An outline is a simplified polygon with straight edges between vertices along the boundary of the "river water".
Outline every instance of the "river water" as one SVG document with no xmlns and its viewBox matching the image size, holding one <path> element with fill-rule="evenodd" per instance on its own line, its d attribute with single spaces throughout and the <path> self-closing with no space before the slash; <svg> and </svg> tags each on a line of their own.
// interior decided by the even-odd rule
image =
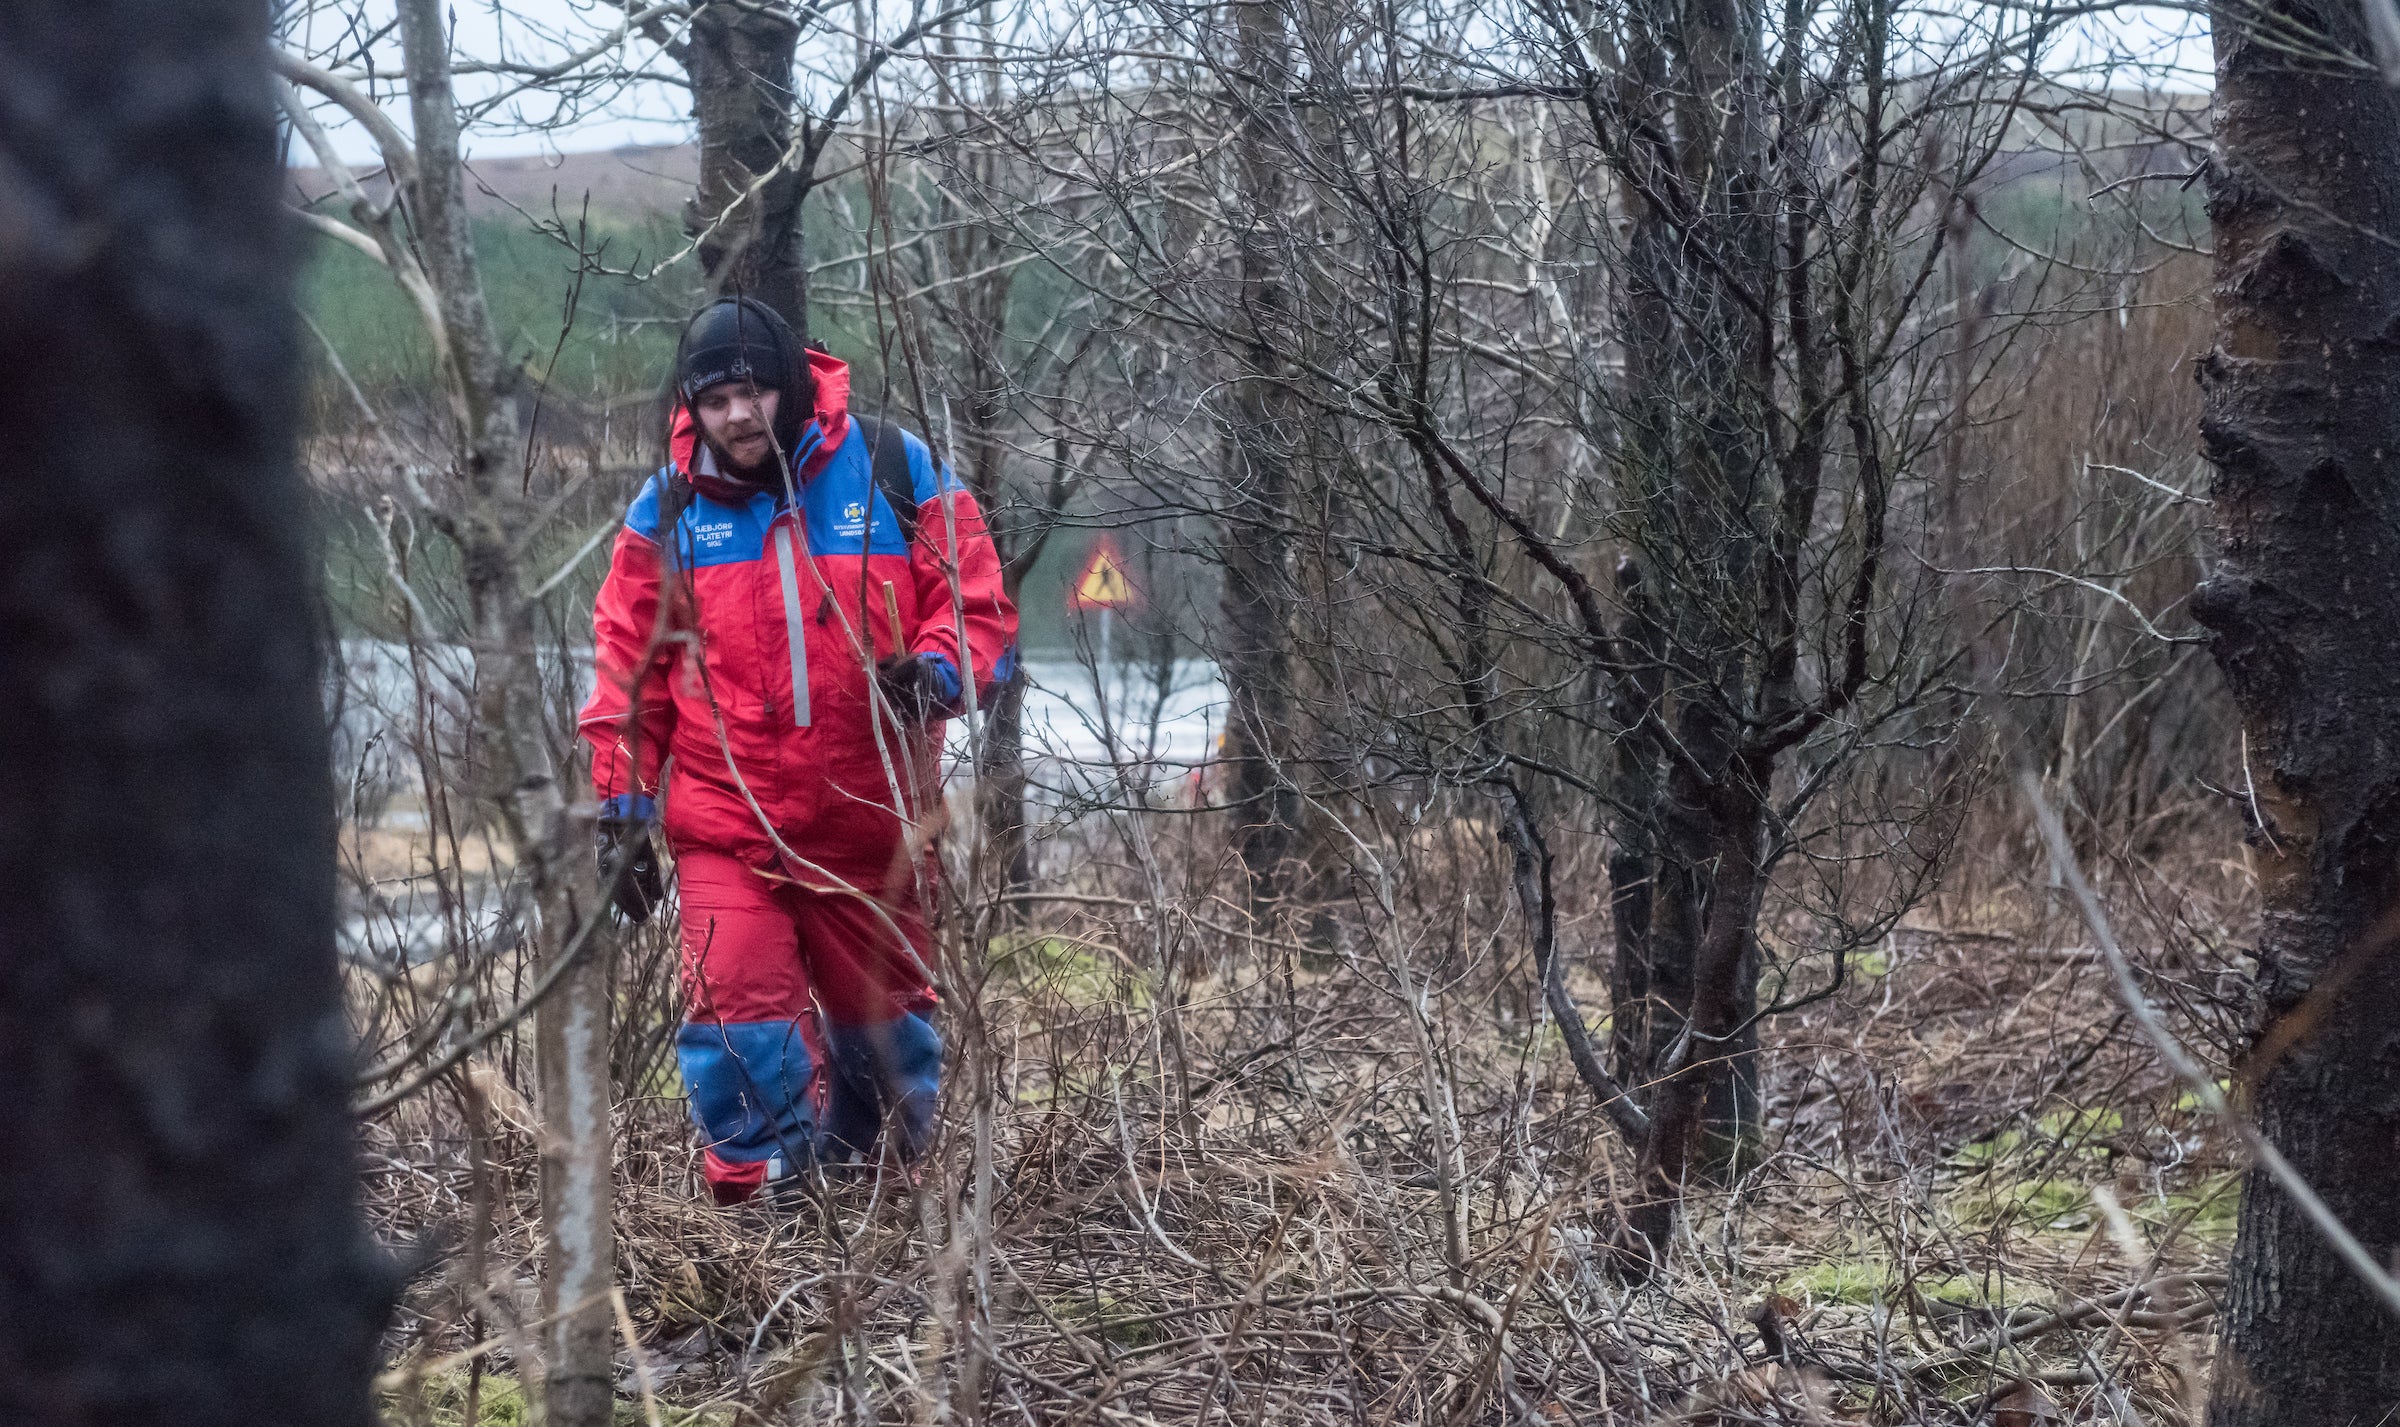
<svg viewBox="0 0 2400 1427">
<path fill-rule="evenodd" d="M 1054 831 L 1109 807 L 1190 804 L 1202 796 L 1201 779 L 1223 727 L 1227 697 L 1218 668 L 1210 661 L 1186 658 L 1167 666 L 1128 663 L 1097 670 L 1090 660 L 1054 654 L 1028 658 L 1023 740 L 1034 815 Z M 411 840 L 426 827 L 423 750 L 438 749 L 437 766 L 452 767 L 466 746 L 473 696 L 473 660 L 463 647 L 345 639 L 327 691 L 334 726 L 335 766 L 352 835 L 383 835 L 387 846 Z M 341 937 L 350 955 L 380 964 L 411 963 L 439 954 L 456 934 L 433 906 L 430 885 L 387 868 L 354 894 Z M 544 664 L 562 727 L 590 690 L 590 650 L 554 651 Z M 490 878 L 470 875 L 463 925 L 490 924 L 500 914 Z M 949 778 L 954 793 L 963 787 L 968 730 L 964 719 L 950 721 Z"/>
<path fill-rule="evenodd" d="M 1093 780 L 1129 778 L 1148 783 L 1190 775 L 1212 755 L 1223 726 L 1226 691 L 1214 662 L 1185 658 L 1170 665 L 1118 663 L 1102 671 L 1090 661 L 1055 655 L 1029 657 L 1024 723 L 1027 760 L 1044 782 L 1089 787 Z M 345 782 L 392 794 L 420 791 L 420 749 L 427 737 L 447 753 L 459 748 L 473 696 L 473 660 L 461 645 L 431 645 L 415 651 L 394 641 L 344 640 L 328 699 L 336 720 L 336 761 Z M 580 649 L 545 659 L 545 678 L 555 688 L 561 714 L 581 704 L 590 689 L 591 653 Z M 950 722 L 952 754 L 963 754 L 969 726 L 962 718 Z"/>
</svg>

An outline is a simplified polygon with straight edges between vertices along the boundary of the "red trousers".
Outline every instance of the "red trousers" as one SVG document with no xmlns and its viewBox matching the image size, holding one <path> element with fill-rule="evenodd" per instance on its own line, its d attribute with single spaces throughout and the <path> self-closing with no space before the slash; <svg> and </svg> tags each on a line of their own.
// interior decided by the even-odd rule
<svg viewBox="0 0 2400 1427">
<path fill-rule="evenodd" d="M 918 1150 L 930 1133 L 941 1059 L 941 1044 L 927 1016 L 937 1000 L 925 969 L 933 950 L 924 920 L 912 898 L 885 901 L 857 893 L 814 889 L 771 876 L 730 855 L 699 848 L 676 849 L 688 1021 L 678 1037 L 679 1061 L 705 1145 L 705 1175 L 721 1203 L 748 1198 L 767 1178 L 801 1170 L 815 1160 L 869 1152 L 887 1110 L 898 1120 L 904 1154 Z"/>
</svg>

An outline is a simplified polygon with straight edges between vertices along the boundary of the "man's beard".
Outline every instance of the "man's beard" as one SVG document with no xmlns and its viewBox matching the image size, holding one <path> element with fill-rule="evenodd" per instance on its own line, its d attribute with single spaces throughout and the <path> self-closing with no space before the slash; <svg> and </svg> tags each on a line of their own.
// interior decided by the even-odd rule
<svg viewBox="0 0 2400 1427">
<path fill-rule="evenodd" d="M 776 449 L 771 441 L 765 455 L 755 463 L 745 465 L 733 459 L 725 449 L 703 435 L 703 439 L 714 459 L 714 465 L 723 478 L 741 484 L 764 488 L 781 485 Z"/>
</svg>

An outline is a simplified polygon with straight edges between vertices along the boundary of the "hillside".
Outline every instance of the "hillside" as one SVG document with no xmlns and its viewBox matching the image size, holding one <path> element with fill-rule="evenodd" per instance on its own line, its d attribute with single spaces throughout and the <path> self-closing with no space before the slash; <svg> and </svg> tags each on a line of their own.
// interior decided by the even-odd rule
<svg viewBox="0 0 2400 1427">
<path fill-rule="evenodd" d="M 699 161 L 697 144 L 620 147 L 594 151 L 497 158 L 470 162 L 470 204 L 477 218 L 501 217 L 518 208 L 546 214 L 556 194 L 561 212 L 573 213 L 588 194 L 594 213 L 628 214 L 679 213 L 697 180 Z M 295 167 L 289 171 L 296 196 L 302 203 L 315 203 L 331 195 L 334 186 L 319 167 Z"/>
</svg>

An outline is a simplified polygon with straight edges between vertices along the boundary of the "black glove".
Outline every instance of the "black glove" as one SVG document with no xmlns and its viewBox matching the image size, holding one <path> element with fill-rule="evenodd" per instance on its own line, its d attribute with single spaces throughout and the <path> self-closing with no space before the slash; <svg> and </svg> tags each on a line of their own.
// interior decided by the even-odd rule
<svg viewBox="0 0 2400 1427">
<path fill-rule="evenodd" d="M 959 696 L 958 682 L 947 661 L 936 655 L 922 653 L 884 658 L 877 666 L 877 680 L 884 697 L 888 699 L 902 720 L 916 725 L 950 714 Z"/>
<path fill-rule="evenodd" d="M 646 923 L 665 895 L 661 873 L 647 829 L 656 811 L 652 798 L 630 793 L 605 800 L 596 831 L 599 871 L 614 907 L 625 920 L 636 925 Z"/>
</svg>

